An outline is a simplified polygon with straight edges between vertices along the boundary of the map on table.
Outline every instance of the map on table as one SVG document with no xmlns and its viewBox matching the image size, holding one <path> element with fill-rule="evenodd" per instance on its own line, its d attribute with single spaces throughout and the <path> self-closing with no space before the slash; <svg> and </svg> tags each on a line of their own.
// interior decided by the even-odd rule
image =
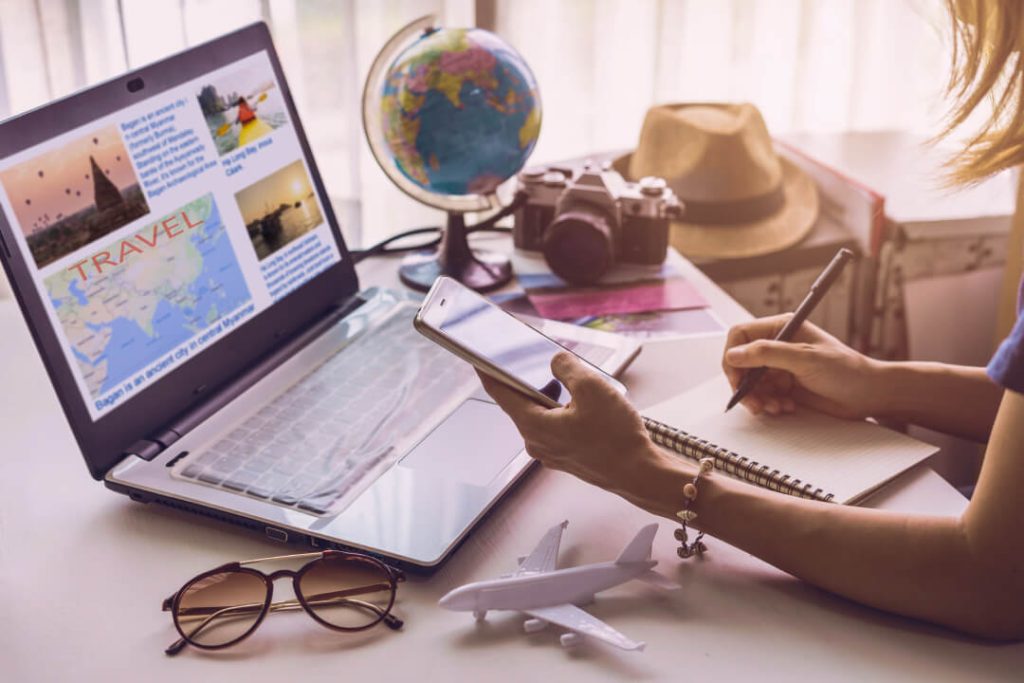
<svg viewBox="0 0 1024 683">
<path fill-rule="evenodd" d="M 46 278 L 45 286 L 92 397 L 107 393 L 250 300 L 251 296 L 212 194 L 207 194 L 132 234 L 101 246 L 94 254 Z"/>
</svg>

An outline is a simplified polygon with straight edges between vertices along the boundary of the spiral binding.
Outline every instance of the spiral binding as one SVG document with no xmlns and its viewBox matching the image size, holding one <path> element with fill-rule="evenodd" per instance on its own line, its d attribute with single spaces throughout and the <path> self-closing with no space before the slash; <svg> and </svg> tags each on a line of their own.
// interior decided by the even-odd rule
<svg viewBox="0 0 1024 683">
<path fill-rule="evenodd" d="M 681 430 L 649 418 L 642 417 L 644 424 L 655 443 L 682 455 L 696 462 L 703 458 L 709 457 L 713 459 L 715 468 L 743 480 L 774 491 L 803 498 L 825 502 L 833 502 L 834 494 L 825 492 L 820 488 L 765 465 Z"/>
</svg>

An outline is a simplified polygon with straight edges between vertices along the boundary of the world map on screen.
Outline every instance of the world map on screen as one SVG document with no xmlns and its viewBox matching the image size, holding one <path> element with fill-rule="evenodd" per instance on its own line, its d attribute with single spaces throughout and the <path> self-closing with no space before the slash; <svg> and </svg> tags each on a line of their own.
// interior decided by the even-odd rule
<svg viewBox="0 0 1024 683">
<path fill-rule="evenodd" d="M 45 286 L 91 395 L 97 399 L 174 352 L 179 347 L 252 299 L 212 194 L 207 194 L 129 235 L 100 246 L 86 258 L 57 271 L 45 280 Z"/>
</svg>

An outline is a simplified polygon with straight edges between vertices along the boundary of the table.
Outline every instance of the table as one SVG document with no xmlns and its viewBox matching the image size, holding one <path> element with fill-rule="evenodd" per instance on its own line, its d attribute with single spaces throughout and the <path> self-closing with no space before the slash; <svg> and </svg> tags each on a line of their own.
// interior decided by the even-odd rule
<svg viewBox="0 0 1024 683">
<path fill-rule="evenodd" d="M 400 588 L 397 611 L 407 622 L 402 633 L 381 628 L 350 637 L 322 629 L 303 613 L 273 614 L 247 642 L 219 654 L 188 649 L 176 658 L 166 658 L 162 650 L 177 637 L 160 602 L 194 574 L 221 563 L 296 551 L 244 530 L 115 495 L 89 477 L 15 304 L 0 300 L 0 425 L 4 437 L 0 462 L 0 674 L 3 681 L 238 680 L 264 681 L 411 680 L 794 680 L 1019 680 L 1024 666 L 1024 645 L 986 645 L 933 627 L 882 614 L 813 589 L 738 550 L 712 539 L 710 553 L 700 562 L 679 563 L 669 522 L 662 520 L 654 551 L 662 572 L 680 581 L 682 589 L 668 594 L 634 581 L 603 594 L 587 610 L 631 637 L 649 643 L 645 653 L 626 653 L 588 642 L 569 652 L 559 646 L 556 627 L 527 636 L 518 614 L 493 613 L 479 626 L 469 615 L 438 610 L 436 600 L 455 585 L 508 572 L 552 524 L 568 518 L 560 562 L 562 566 L 614 558 L 639 527 L 653 518 L 618 498 L 557 472 L 535 468 L 432 577 L 413 577 Z M 717 373 L 718 349 L 703 342 L 677 340 L 649 344 L 624 378 L 640 408 L 658 402 Z M 878 506 L 955 515 L 966 501 L 925 466 L 908 474 L 873 500 Z M 741 320 L 747 313 L 685 261 L 681 266 L 726 323 Z M 395 261 L 376 260 L 360 265 L 362 284 L 395 285 Z M 276 598 L 288 588 L 277 582 Z"/>
</svg>

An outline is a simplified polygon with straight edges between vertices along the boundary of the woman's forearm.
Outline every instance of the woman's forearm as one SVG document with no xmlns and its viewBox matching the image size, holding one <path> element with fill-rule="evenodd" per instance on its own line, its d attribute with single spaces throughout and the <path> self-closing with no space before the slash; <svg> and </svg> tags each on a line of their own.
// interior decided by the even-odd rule
<svg viewBox="0 0 1024 683">
<path fill-rule="evenodd" d="M 695 526 L 715 537 L 756 556 L 786 572 L 822 588 L 876 608 L 944 625 L 963 631 L 994 638 L 1019 638 L 1023 635 L 993 616 L 1004 596 L 979 579 L 979 563 L 975 560 L 959 518 L 894 515 L 881 511 L 810 501 L 767 491 L 715 473 L 700 482 L 699 494 L 692 508 L 698 515 Z M 660 457 L 647 459 L 651 463 L 628 490 L 644 494 L 624 497 L 654 513 L 675 520 L 674 514 L 682 505 L 682 485 L 693 477 L 693 468 L 676 458 L 659 451 Z"/>
<path fill-rule="evenodd" d="M 982 368 L 923 362 L 894 362 L 879 364 L 879 391 L 881 398 L 877 413 L 873 417 L 911 423 L 945 433 L 985 442 L 989 437 L 1002 395 L 1002 389 L 989 379 Z"/>
</svg>

